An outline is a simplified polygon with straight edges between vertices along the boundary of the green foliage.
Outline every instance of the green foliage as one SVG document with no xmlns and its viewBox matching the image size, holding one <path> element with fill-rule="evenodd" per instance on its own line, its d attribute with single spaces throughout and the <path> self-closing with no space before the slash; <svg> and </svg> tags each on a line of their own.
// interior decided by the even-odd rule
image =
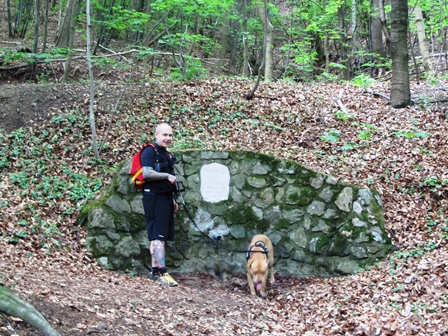
<svg viewBox="0 0 448 336">
<path fill-rule="evenodd" d="M 435 0 L 425 0 L 421 1 L 411 0 L 409 3 L 409 8 L 413 8 L 415 6 L 420 6 L 424 14 L 425 25 L 425 31 L 427 36 L 437 36 L 438 40 L 442 39 L 439 32 L 443 29 L 445 29 L 448 21 L 448 12 L 446 9 L 446 3 Z M 409 20 L 409 24 L 412 31 L 416 33 L 416 26 L 414 20 Z M 427 13 L 432 13 L 429 15 L 425 15 Z"/>
<path fill-rule="evenodd" d="M 398 137 L 413 138 L 425 138 L 428 136 L 428 132 L 423 131 L 409 130 L 401 130 L 399 131 L 390 133 L 390 135 L 394 135 Z"/>
<path fill-rule="evenodd" d="M 28 188 L 29 184 L 29 180 L 26 172 L 25 171 L 21 171 L 16 173 L 11 173 L 10 176 L 11 181 L 15 184 L 18 184 L 21 188 L 25 189 Z"/>
<path fill-rule="evenodd" d="M 333 74 L 327 71 L 323 71 L 321 75 L 316 76 L 316 80 L 318 81 L 329 82 L 334 82 L 339 80 L 339 75 L 337 74 Z"/>
<path fill-rule="evenodd" d="M 433 191 L 441 188 L 444 186 L 448 185 L 448 180 L 441 181 L 437 176 L 428 176 L 430 177 L 425 177 L 423 181 L 419 185 L 420 187 L 424 187 L 428 188 Z"/>
<path fill-rule="evenodd" d="M 354 117 L 352 113 L 340 110 L 337 110 L 333 113 L 335 113 L 336 117 L 342 121 L 346 121 L 352 119 Z"/>
<path fill-rule="evenodd" d="M 13 49 L 6 48 L 2 48 L 0 51 L 0 59 L 3 59 L 2 64 L 5 65 L 16 62 L 23 63 L 31 64 L 39 60 L 43 60 L 49 62 L 55 59 L 61 58 L 65 58 L 70 50 L 67 48 L 53 48 L 48 52 L 40 54 L 36 54 L 29 52 L 24 52 Z"/>
<path fill-rule="evenodd" d="M 409 250 L 396 252 L 394 258 L 391 260 L 397 259 L 420 258 L 426 255 L 428 252 L 433 250 L 437 248 L 438 246 L 436 242 L 429 240 L 431 241 L 429 241 L 425 243 L 421 243 L 416 247 L 414 247 Z"/>
<path fill-rule="evenodd" d="M 82 208 L 87 201 L 93 199 L 104 183 L 101 178 L 90 176 L 89 171 L 78 171 L 73 167 L 64 166 L 60 167 L 54 165 L 63 151 L 69 150 L 72 145 L 80 142 L 79 137 L 83 138 L 84 134 L 73 133 L 73 124 L 82 124 L 83 118 L 76 113 L 67 113 L 53 117 L 50 124 L 46 129 L 30 134 L 27 129 L 23 128 L 1 136 L 2 146 L 0 146 L 0 153 L 3 158 L 1 162 L 2 166 L 8 169 L 12 161 L 14 165 L 14 171 L 5 174 L 14 187 L 14 193 L 26 196 L 29 202 L 23 212 L 26 217 L 20 217 L 20 213 L 17 214 L 19 218 L 17 224 L 21 228 L 6 239 L 11 243 L 16 243 L 22 240 L 26 240 L 30 235 L 39 234 L 45 239 L 53 240 L 55 236 L 60 235 L 59 226 L 67 216 L 71 216 L 73 212 Z M 49 208 L 54 216 L 54 220 L 48 221 L 41 220 L 41 210 Z M 77 208 L 67 208 L 65 200 L 73 201 Z M 56 247 L 62 245 L 59 241 L 55 240 L 50 245 Z M 54 145 L 62 145 L 67 146 L 56 151 Z M 64 140 L 60 141 L 61 132 L 64 136 Z"/>
<path fill-rule="evenodd" d="M 171 72 L 170 79 L 175 81 L 179 80 L 180 81 L 186 81 L 190 80 L 199 79 L 207 76 L 208 70 L 202 66 L 202 62 L 198 59 L 191 57 L 184 57 L 185 62 L 182 66 L 175 68 L 171 68 Z"/>
<path fill-rule="evenodd" d="M 361 74 L 357 76 L 350 82 L 354 85 L 365 89 L 366 89 L 373 85 L 375 81 L 374 79 L 369 76 L 365 74 Z"/>
<path fill-rule="evenodd" d="M 206 143 L 201 139 L 199 138 L 195 138 L 191 140 L 183 139 L 177 140 L 173 146 L 172 145 L 172 150 L 177 151 L 175 150 L 194 149 L 206 149 L 207 147 Z"/>
<path fill-rule="evenodd" d="M 364 50 L 361 50 L 354 53 L 356 56 L 366 60 L 366 61 L 361 64 L 361 67 L 366 68 L 377 68 L 381 67 L 386 69 L 391 70 L 392 66 L 392 60 L 389 58 L 381 57 L 379 54 L 373 53 L 368 52 Z"/>
<path fill-rule="evenodd" d="M 110 58 L 92 58 L 92 66 L 96 66 L 102 70 L 106 70 L 108 69 L 116 64 L 115 60 L 114 60 Z"/>
<path fill-rule="evenodd" d="M 378 131 L 375 126 L 367 123 L 366 123 L 359 124 L 367 128 L 359 130 L 356 131 L 359 133 L 359 138 L 366 141 L 371 140 L 371 134 L 374 133 L 378 132 Z"/>
<path fill-rule="evenodd" d="M 337 150 L 342 151 L 347 151 L 355 149 L 357 146 L 353 143 L 350 142 L 343 145 L 343 146 L 338 148 Z"/>
<path fill-rule="evenodd" d="M 324 141 L 334 142 L 339 141 L 340 138 L 339 137 L 341 133 L 341 131 L 336 129 L 331 129 L 324 133 L 325 134 L 321 136 L 321 140 Z"/>
</svg>

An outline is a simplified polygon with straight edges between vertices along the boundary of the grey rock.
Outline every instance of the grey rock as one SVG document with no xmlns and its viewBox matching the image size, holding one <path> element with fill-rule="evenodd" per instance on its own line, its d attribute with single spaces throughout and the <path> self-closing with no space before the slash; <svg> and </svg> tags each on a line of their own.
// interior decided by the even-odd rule
<svg viewBox="0 0 448 336">
<path fill-rule="evenodd" d="M 315 215 L 320 216 L 324 214 L 325 210 L 325 203 L 315 200 L 308 206 L 307 211 L 310 215 Z"/>
<path fill-rule="evenodd" d="M 271 168 L 268 165 L 257 162 L 253 168 L 253 174 L 262 175 L 266 175 L 271 172 Z"/>
<path fill-rule="evenodd" d="M 144 212 L 142 200 L 142 195 L 140 195 L 133 198 L 130 203 L 131 208 L 133 213 L 144 215 Z"/>
<path fill-rule="evenodd" d="M 128 258 L 132 256 L 135 256 L 140 254 L 140 247 L 137 242 L 133 240 L 131 236 L 127 236 L 122 238 L 120 242 L 116 245 L 115 251 L 117 255 L 118 256 L 123 258 L 124 259 Z"/>
<path fill-rule="evenodd" d="M 116 195 L 111 195 L 107 200 L 105 204 L 108 206 L 113 210 L 117 212 L 126 213 L 131 213 L 131 208 L 128 202 L 124 199 Z"/>
<path fill-rule="evenodd" d="M 101 208 L 96 208 L 98 209 L 93 209 L 90 212 L 88 217 L 89 219 L 87 227 L 89 229 L 115 229 L 114 220 L 112 216 L 108 214 L 105 210 Z"/>
<path fill-rule="evenodd" d="M 334 194 L 334 193 L 331 189 L 331 188 L 327 186 L 320 192 L 319 197 L 325 201 L 327 203 L 329 203 L 331 200 Z"/>
<path fill-rule="evenodd" d="M 352 247 L 351 248 L 351 253 L 358 259 L 362 259 L 367 258 L 367 254 L 366 249 L 360 246 L 354 246 Z"/>
<path fill-rule="evenodd" d="M 316 189 L 320 189 L 324 183 L 325 177 L 324 175 L 319 174 L 315 177 L 310 179 L 310 185 L 314 188 Z"/>
<path fill-rule="evenodd" d="M 345 187 L 341 192 L 337 198 L 335 202 L 336 206 L 341 210 L 345 212 L 350 212 L 351 210 L 351 205 L 353 201 L 353 189 L 349 187 Z"/>
<path fill-rule="evenodd" d="M 210 160 L 211 159 L 226 159 L 229 157 L 229 153 L 224 151 L 202 151 L 201 154 L 201 158 Z"/>
</svg>

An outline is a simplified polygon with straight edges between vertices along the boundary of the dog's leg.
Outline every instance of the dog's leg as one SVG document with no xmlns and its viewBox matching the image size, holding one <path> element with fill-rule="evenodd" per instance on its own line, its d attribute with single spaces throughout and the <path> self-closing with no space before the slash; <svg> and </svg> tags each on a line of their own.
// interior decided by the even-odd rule
<svg viewBox="0 0 448 336">
<path fill-rule="evenodd" d="M 272 265 L 270 268 L 270 283 L 273 284 L 275 283 L 274 268 Z"/>
<path fill-rule="evenodd" d="M 250 271 L 248 271 L 247 274 L 247 280 L 249 285 L 250 291 L 252 295 L 256 295 L 256 292 L 254 286 L 253 280 L 251 274 L 250 276 Z"/>
<path fill-rule="evenodd" d="M 266 288 L 267 276 L 268 278 L 267 272 L 263 278 L 262 283 L 262 287 L 260 293 L 261 297 L 263 298 L 267 298 Z"/>
<path fill-rule="evenodd" d="M 270 284 L 274 284 L 275 283 L 274 268 L 274 261 L 273 248 L 271 245 L 271 251 L 269 255 L 269 260 L 270 278 Z"/>
</svg>

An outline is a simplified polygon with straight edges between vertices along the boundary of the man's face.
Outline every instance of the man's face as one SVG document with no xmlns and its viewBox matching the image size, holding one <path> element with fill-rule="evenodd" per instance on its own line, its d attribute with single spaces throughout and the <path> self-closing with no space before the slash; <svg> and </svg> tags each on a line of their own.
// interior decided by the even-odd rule
<svg viewBox="0 0 448 336">
<path fill-rule="evenodd" d="M 171 126 L 166 125 L 162 125 L 159 130 L 155 133 L 155 138 L 159 146 L 166 148 L 171 144 L 173 135 Z"/>
</svg>

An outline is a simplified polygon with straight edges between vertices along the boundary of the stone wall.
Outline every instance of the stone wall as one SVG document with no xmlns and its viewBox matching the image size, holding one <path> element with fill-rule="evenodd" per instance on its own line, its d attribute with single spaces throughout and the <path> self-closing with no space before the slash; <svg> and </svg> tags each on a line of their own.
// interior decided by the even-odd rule
<svg viewBox="0 0 448 336">
<path fill-rule="evenodd" d="M 183 182 L 185 190 L 177 202 L 185 205 L 193 220 L 191 220 L 182 205 L 176 216 L 176 241 L 167 245 L 167 265 L 172 273 L 198 271 L 211 273 L 221 277 L 228 273 L 240 274 L 245 272 L 245 251 L 253 235 L 260 233 L 268 234 L 274 245 L 276 273 L 287 275 L 324 277 L 352 273 L 385 257 L 393 247 L 386 232 L 380 197 L 375 190 L 339 183 L 335 177 L 323 175 L 305 168 L 292 161 L 252 152 L 236 151 L 185 151 L 175 153 L 178 179 Z M 120 164 L 113 180 L 102 192 L 100 196 L 83 209 L 77 221 L 87 229 L 86 247 L 103 266 L 116 270 L 137 272 L 144 275 L 150 267 L 149 242 L 146 235 L 141 194 L 135 192 L 129 180 L 130 160 Z"/>
</svg>

